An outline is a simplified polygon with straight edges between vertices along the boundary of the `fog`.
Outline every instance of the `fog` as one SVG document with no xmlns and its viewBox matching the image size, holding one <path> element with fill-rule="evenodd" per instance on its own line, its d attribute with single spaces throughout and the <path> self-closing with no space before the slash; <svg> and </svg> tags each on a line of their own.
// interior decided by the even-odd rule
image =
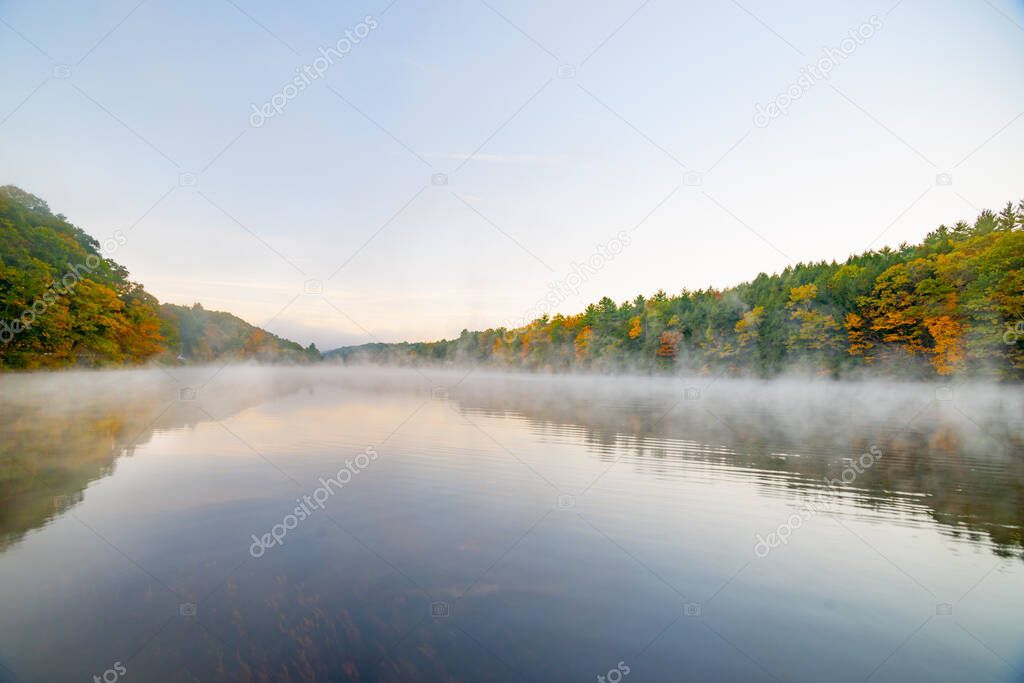
<svg viewBox="0 0 1024 683">
<path fill-rule="evenodd" d="M 467 410 L 519 411 L 537 417 L 548 415 L 551 420 L 621 411 L 640 406 L 659 411 L 658 424 L 730 430 L 755 426 L 786 433 L 789 437 L 835 435 L 837 439 L 871 436 L 862 430 L 907 428 L 916 423 L 937 424 L 956 431 L 977 452 L 1005 453 L 992 442 L 993 433 L 1024 435 L 1024 395 L 1019 386 L 978 382 L 897 382 L 874 379 L 847 380 L 784 378 L 765 380 L 712 377 L 663 377 L 644 375 L 548 375 L 469 368 L 452 369 L 325 365 L 311 366 L 238 365 L 14 374 L 0 376 L 0 405 L 7 411 L 37 410 L 45 417 L 146 402 L 159 404 L 172 413 L 189 406 L 210 419 L 221 419 L 254 404 L 321 386 L 370 395 L 383 392 L 405 392 L 430 400 L 451 400 Z"/>
</svg>

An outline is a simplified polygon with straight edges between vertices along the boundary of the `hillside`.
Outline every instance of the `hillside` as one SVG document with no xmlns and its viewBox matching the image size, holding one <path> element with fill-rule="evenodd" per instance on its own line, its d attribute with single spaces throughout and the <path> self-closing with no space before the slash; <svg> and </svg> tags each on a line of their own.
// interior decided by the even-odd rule
<svg viewBox="0 0 1024 683">
<path fill-rule="evenodd" d="M 985 210 L 972 225 L 964 222 L 931 231 L 920 244 L 869 251 L 841 262 L 797 264 L 776 275 L 759 274 L 754 280 L 724 290 L 710 288 L 670 295 L 662 291 L 619 304 L 606 297 L 576 315 L 545 315 L 521 327 L 463 331 L 458 338 L 433 342 L 365 345 L 336 349 L 323 355 L 342 362 L 409 363 L 480 363 L 494 367 L 545 370 L 714 372 L 771 376 L 790 370 L 837 376 L 875 371 L 901 377 L 963 376 L 1021 380 L 1024 372 L 1024 204 L 1008 205 L 998 214 Z"/>
<path fill-rule="evenodd" d="M 176 355 L 199 362 L 226 358 L 251 359 L 265 362 L 319 360 L 320 355 L 313 344 L 308 349 L 293 341 L 282 338 L 252 325 L 227 312 L 207 311 L 199 303 L 189 307 L 172 304 L 160 304 L 159 314 L 166 327 L 165 344 Z"/>
<path fill-rule="evenodd" d="M 230 314 L 207 311 L 198 305 L 186 307 L 160 303 L 139 284 L 130 280 L 127 270 L 102 254 L 100 243 L 60 214 L 53 214 L 45 201 L 12 185 L 0 187 L 0 370 L 129 364 L 148 362 L 214 361 L 222 358 L 298 362 L 319 358 L 319 353 L 255 327 Z M 125 242 L 120 231 L 108 241 L 108 251 Z"/>
</svg>

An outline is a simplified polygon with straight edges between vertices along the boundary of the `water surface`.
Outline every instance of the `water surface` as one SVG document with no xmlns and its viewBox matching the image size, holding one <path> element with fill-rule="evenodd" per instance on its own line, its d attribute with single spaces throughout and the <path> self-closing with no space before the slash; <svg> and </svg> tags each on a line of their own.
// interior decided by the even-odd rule
<svg viewBox="0 0 1024 683">
<path fill-rule="evenodd" d="M 510 376 L 413 370 L 199 368 L 184 370 L 46 374 L 0 377 L 0 681 L 138 680 L 143 681 L 595 681 L 968 681 L 1024 681 L 1024 406 L 1019 388 L 910 384 Z"/>
</svg>

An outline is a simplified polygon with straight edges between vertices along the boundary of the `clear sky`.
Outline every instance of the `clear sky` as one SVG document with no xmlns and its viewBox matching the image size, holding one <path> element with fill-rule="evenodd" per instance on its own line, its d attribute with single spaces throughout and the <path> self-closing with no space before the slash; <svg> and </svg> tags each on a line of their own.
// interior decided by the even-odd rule
<svg viewBox="0 0 1024 683">
<path fill-rule="evenodd" d="M 1020 0 L 903 0 L 836 2 L 609 0 L 604 2 L 483 0 L 358 2 L 234 0 L 0 2 L 0 181 L 26 188 L 102 241 L 121 230 L 127 239 L 110 254 L 161 300 L 227 310 L 285 336 L 326 349 L 345 343 L 431 339 L 519 320 L 559 282 L 584 280 L 573 293 L 560 286 L 557 309 L 570 314 L 605 295 L 621 301 L 659 290 L 728 286 L 801 260 L 841 259 L 870 247 L 918 240 L 930 229 L 1024 197 L 1024 3 Z M 601 267 L 571 278 L 577 267 L 606 250 Z M 789 90 L 784 114 L 768 106 Z"/>
</svg>

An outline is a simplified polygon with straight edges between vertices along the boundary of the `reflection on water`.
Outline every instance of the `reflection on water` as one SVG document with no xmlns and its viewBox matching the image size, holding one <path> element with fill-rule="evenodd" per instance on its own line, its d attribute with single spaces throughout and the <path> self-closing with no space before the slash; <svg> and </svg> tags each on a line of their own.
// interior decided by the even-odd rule
<svg viewBox="0 0 1024 683">
<path fill-rule="evenodd" d="M 119 666 L 137 680 L 594 680 L 625 663 L 628 680 L 1023 680 L 1024 554 L 1024 403 L 1018 389 L 960 386 L 567 378 L 376 370 L 211 368 L 190 370 L 7 376 L 0 385 L 0 680 L 86 680 Z M 353 470 L 350 462 L 371 445 L 381 457 Z M 249 548 L 268 532 L 279 539 L 255 558 Z M 316 493 L 345 466 L 344 485 Z"/>
<path fill-rule="evenodd" d="M 725 387 L 708 380 L 693 382 L 689 400 L 685 388 L 656 383 L 645 391 L 609 390 L 603 383 L 583 381 L 555 393 L 523 382 L 496 393 L 485 385 L 470 385 L 457 395 L 463 409 L 489 415 L 525 416 L 536 433 L 581 440 L 598 456 L 613 462 L 629 452 L 638 466 L 654 474 L 677 465 L 672 459 L 700 460 L 749 471 L 749 476 L 769 487 L 783 487 L 797 493 L 813 495 L 829 481 L 840 478 L 852 459 L 874 447 L 885 454 L 862 472 L 843 495 L 848 501 L 869 509 L 928 514 L 952 535 L 990 541 L 997 555 L 1024 557 L 1024 403 L 1013 388 L 996 394 L 983 387 L 948 389 L 925 385 L 886 389 L 865 385 L 737 384 Z"/>
<path fill-rule="evenodd" d="M 298 389 L 302 379 L 269 376 L 267 383 L 247 384 L 245 393 L 220 389 L 208 401 L 190 401 L 194 388 L 175 380 L 173 375 L 119 372 L 82 375 L 35 375 L 4 378 L 6 384 L 0 386 L 0 426 L 5 437 L 0 445 L 0 550 L 82 498 L 82 492 L 91 481 L 113 473 L 118 456 L 131 456 L 137 447 L 148 443 L 155 432 L 191 427 L 202 421 L 222 419 L 260 402 Z"/>
</svg>

